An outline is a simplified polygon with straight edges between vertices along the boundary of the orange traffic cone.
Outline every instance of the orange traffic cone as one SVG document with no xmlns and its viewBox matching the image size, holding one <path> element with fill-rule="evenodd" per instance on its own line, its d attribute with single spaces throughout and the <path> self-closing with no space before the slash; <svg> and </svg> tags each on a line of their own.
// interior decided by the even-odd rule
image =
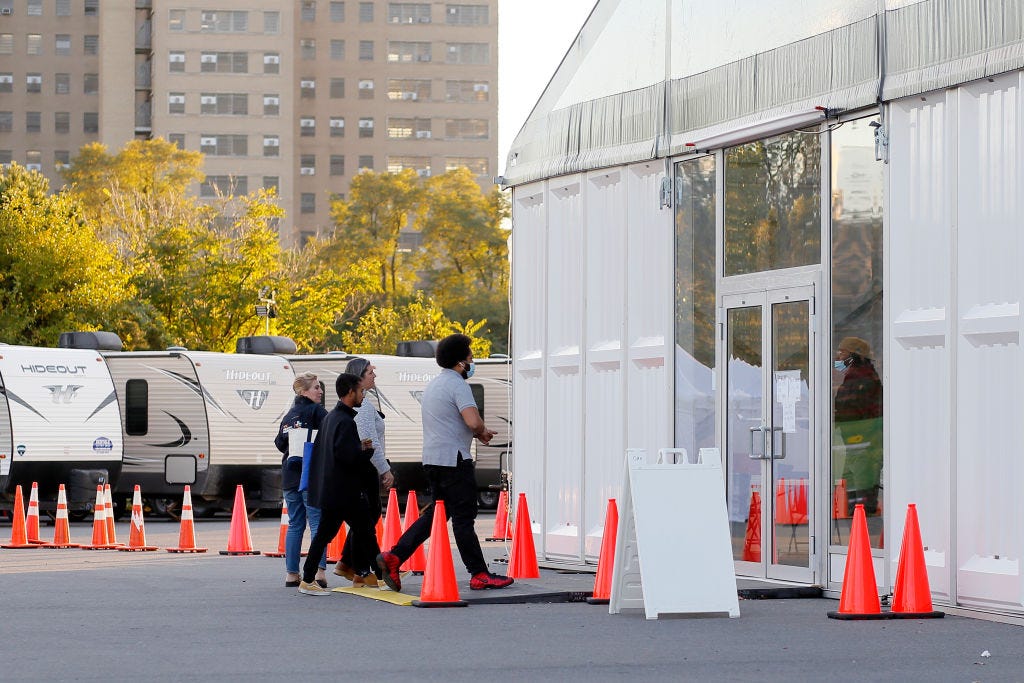
<svg viewBox="0 0 1024 683">
<path fill-rule="evenodd" d="M 21 485 L 16 485 L 14 508 L 12 514 L 12 529 L 11 540 L 9 544 L 5 544 L 0 547 L 8 549 L 15 549 L 36 547 L 36 545 L 28 542 L 26 528 L 26 520 Z"/>
<path fill-rule="evenodd" d="M 757 485 L 752 485 L 746 532 L 742 556 L 742 561 L 761 562 L 761 497 Z"/>
<path fill-rule="evenodd" d="M 838 611 L 826 613 L 829 618 L 849 620 L 880 619 L 889 618 L 880 612 L 880 605 L 871 554 L 867 525 L 863 505 L 859 504 L 855 506 L 839 608 Z"/>
<path fill-rule="evenodd" d="M 134 485 L 133 500 L 130 527 L 129 542 L 127 546 L 122 545 L 117 548 L 120 551 L 126 551 L 130 552 L 139 551 L 154 551 L 159 550 L 157 546 L 147 546 L 144 525 L 144 520 L 142 507 L 141 490 L 139 485 Z"/>
<path fill-rule="evenodd" d="M 342 524 L 339 528 L 339 530 L 334 539 L 328 544 L 326 561 L 330 563 L 338 563 L 340 560 L 347 537 L 347 524 Z"/>
<path fill-rule="evenodd" d="M 109 484 L 104 484 L 104 497 L 105 519 L 107 527 L 107 543 L 114 546 L 124 545 L 116 541 L 116 533 L 115 518 L 113 510 L 111 488 Z"/>
<path fill-rule="evenodd" d="M 801 478 L 797 484 L 791 486 L 790 501 L 790 524 L 795 525 L 808 524 L 807 493 L 807 483 L 805 479 Z"/>
<path fill-rule="evenodd" d="M 383 526 L 384 526 L 383 535 L 380 543 L 378 544 L 380 548 L 392 548 L 398 541 L 402 534 L 402 522 L 399 510 L 397 496 L 397 491 L 394 487 L 389 490 L 389 496 Z"/>
<path fill-rule="evenodd" d="M 592 596 L 586 600 L 591 604 L 608 604 L 610 598 L 618 522 L 618 513 L 615 499 L 609 499 L 607 508 L 596 576 Z"/>
<path fill-rule="evenodd" d="M 845 479 L 840 479 L 836 481 L 833 493 L 832 512 L 833 519 L 845 519 L 849 518 L 849 502 L 846 481 Z"/>
<path fill-rule="evenodd" d="M 421 575 L 425 572 L 426 566 L 426 554 L 422 543 L 399 569 L 402 571 L 410 571 L 414 574 Z M 418 500 L 415 491 L 410 490 L 408 494 L 406 506 L 406 511 L 402 528 L 402 533 L 406 532 L 419 517 L 418 506 Z"/>
<path fill-rule="evenodd" d="M 384 533 L 383 518 L 381 517 L 377 519 L 375 531 L 378 547 L 383 547 L 383 535 Z"/>
<path fill-rule="evenodd" d="M 52 543 L 45 543 L 38 546 L 44 548 L 78 548 L 79 544 L 71 543 L 69 536 L 69 525 L 65 485 L 60 483 L 58 493 L 58 498 L 54 534 L 54 539 Z"/>
<path fill-rule="evenodd" d="M 780 477 L 777 484 L 776 495 L 775 520 L 777 525 L 788 524 L 793 524 L 787 485 L 785 479 Z"/>
<path fill-rule="evenodd" d="M 175 548 L 166 548 L 167 552 L 176 553 L 199 553 L 206 552 L 207 548 L 203 547 L 201 548 L 196 546 L 196 540 L 191 497 L 189 485 L 185 485 L 181 510 L 179 538 L 179 545 Z"/>
<path fill-rule="evenodd" d="M 43 542 L 40 537 L 39 510 L 39 501 L 38 486 L 37 482 L 32 482 L 30 497 L 26 519 L 26 528 L 27 542 L 33 544 L 42 544 Z"/>
<path fill-rule="evenodd" d="M 508 511 L 509 504 L 507 491 L 503 490 L 500 493 L 496 512 L 495 523 L 492 536 L 485 539 L 487 541 L 504 541 L 512 539 L 509 526 Z"/>
<path fill-rule="evenodd" d="M 525 493 L 519 493 L 517 506 L 515 510 L 515 526 L 509 562 L 508 577 L 517 579 L 526 578 L 539 578 L 539 567 L 536 556 L 530 518 Z"/>
<path fill-rule="evenodd" d="M 289 518 L 286 500 L 283 500 L 279 534 L 279 542 L 277 552 L 266 552 L 262 554 L 267 557 L 277 558 L 284 557 L 286 553 L 286 540 L 289 523 Z"/>
<path fill-rule="evenodd" d="M 895 618 L 940 618 L 944 616 L 943 612 L 933 610 L 929 583 L 915 504 L 909 504 L 904 529 L 891 610 L 891 615 Z"/>
<path fill-rule="evenodd" d="M 240 484 L 236 486 L 236 491 L 229 534 L 227 550 L 219 551 L 223 555 L 259 555 L 260 551 L 253 549 L 245 504 L 245 500 L 243 486 Z"/>
<path fill-rule="evenodd" d="M 96 496 L 94 507 L 94 515 L 93 530 L 91 544 L 80 546 L 84 549 L 93 550 L 104 550 L 115 549 L 117 546 L 112 545 L 108 542 L 105 503 L 103 485 L 97 485 Z"/>
<path fill-rule="evenodd" d="M 438 499 L 435 503 L 434 515 L 431 527 L 430 546 L 427 555 L 427 566 L 419 599 L 413 601 L 413 605 L 419 607 L 463 607 L 469 603 L 460 599 L 454 572 L 444 501 Z"/>
</svg>

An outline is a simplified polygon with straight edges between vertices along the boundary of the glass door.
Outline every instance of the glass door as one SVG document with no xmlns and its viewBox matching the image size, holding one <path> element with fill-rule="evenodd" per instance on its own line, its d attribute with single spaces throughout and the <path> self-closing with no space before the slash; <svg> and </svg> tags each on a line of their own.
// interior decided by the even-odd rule
<svg viewBox="0 0 1024 683">
<path fill-rule="evenodd" d="M 813 400 L 814 288 L 809 285 L 724 296 L 721 302 L 725 361 L 723 426 L 730 507 L 730 523 L 737 573 L 744 576 L 812 582 L 814 553 Z"/>
</svg>

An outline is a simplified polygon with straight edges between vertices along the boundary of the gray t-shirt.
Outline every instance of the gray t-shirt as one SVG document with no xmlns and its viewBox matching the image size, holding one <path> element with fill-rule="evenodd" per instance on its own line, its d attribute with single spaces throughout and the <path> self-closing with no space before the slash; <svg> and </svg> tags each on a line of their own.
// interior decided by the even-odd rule
<svg viewBox="0 0 1024 683">
<path fill-rule="evenodd" d="M 477 407 L 470 387 L 459 373 L 451 369 L 443 369 L 439 375 L 429 382 L 423 393 L 422 402 L 423 446 L 423 464 L 455 467 L 460 452 L 466 460 L 471 457 L 472 432 L 463 419 L 460 412 L 466 408 Z"/>
</svg>

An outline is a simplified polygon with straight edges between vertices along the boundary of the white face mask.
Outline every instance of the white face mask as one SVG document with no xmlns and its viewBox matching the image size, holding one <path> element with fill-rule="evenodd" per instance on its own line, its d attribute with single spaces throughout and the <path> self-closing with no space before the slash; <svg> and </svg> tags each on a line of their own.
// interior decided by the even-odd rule
<svg viewBox="0 0 1024 683">
<path fill-rule="evenodd" d="M 473 376 L 475 372 L 475 363 L 471 362 L 465 372 L 465 378 L 467 379 Z"/>
<path fill-rule="evenodd" d="M 843 372 L 848 368 L 848 360 L 834 360 L 834 368 L 836 371 Z"/>
</svg>

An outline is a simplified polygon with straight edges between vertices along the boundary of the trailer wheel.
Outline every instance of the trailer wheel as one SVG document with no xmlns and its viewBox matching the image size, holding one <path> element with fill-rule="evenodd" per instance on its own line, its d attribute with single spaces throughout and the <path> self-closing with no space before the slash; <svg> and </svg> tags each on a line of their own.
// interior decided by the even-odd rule
<svg viewBox="0 0 1024 683">
<path fill-rule="evenodd" d="M 489 509 L 496 509 L 500 495 L 498 491 L 483 490 L 478 492 L 478 503 L 479 507 Z"/>
<path fill-rule="evenodd" d="M 150 501 L 155 513 L 161 516 L 168 517 L 175 521 L 180 520 L 181 508 L 181 501 L 171 498 L 155 498 Z"/>
</svg>

